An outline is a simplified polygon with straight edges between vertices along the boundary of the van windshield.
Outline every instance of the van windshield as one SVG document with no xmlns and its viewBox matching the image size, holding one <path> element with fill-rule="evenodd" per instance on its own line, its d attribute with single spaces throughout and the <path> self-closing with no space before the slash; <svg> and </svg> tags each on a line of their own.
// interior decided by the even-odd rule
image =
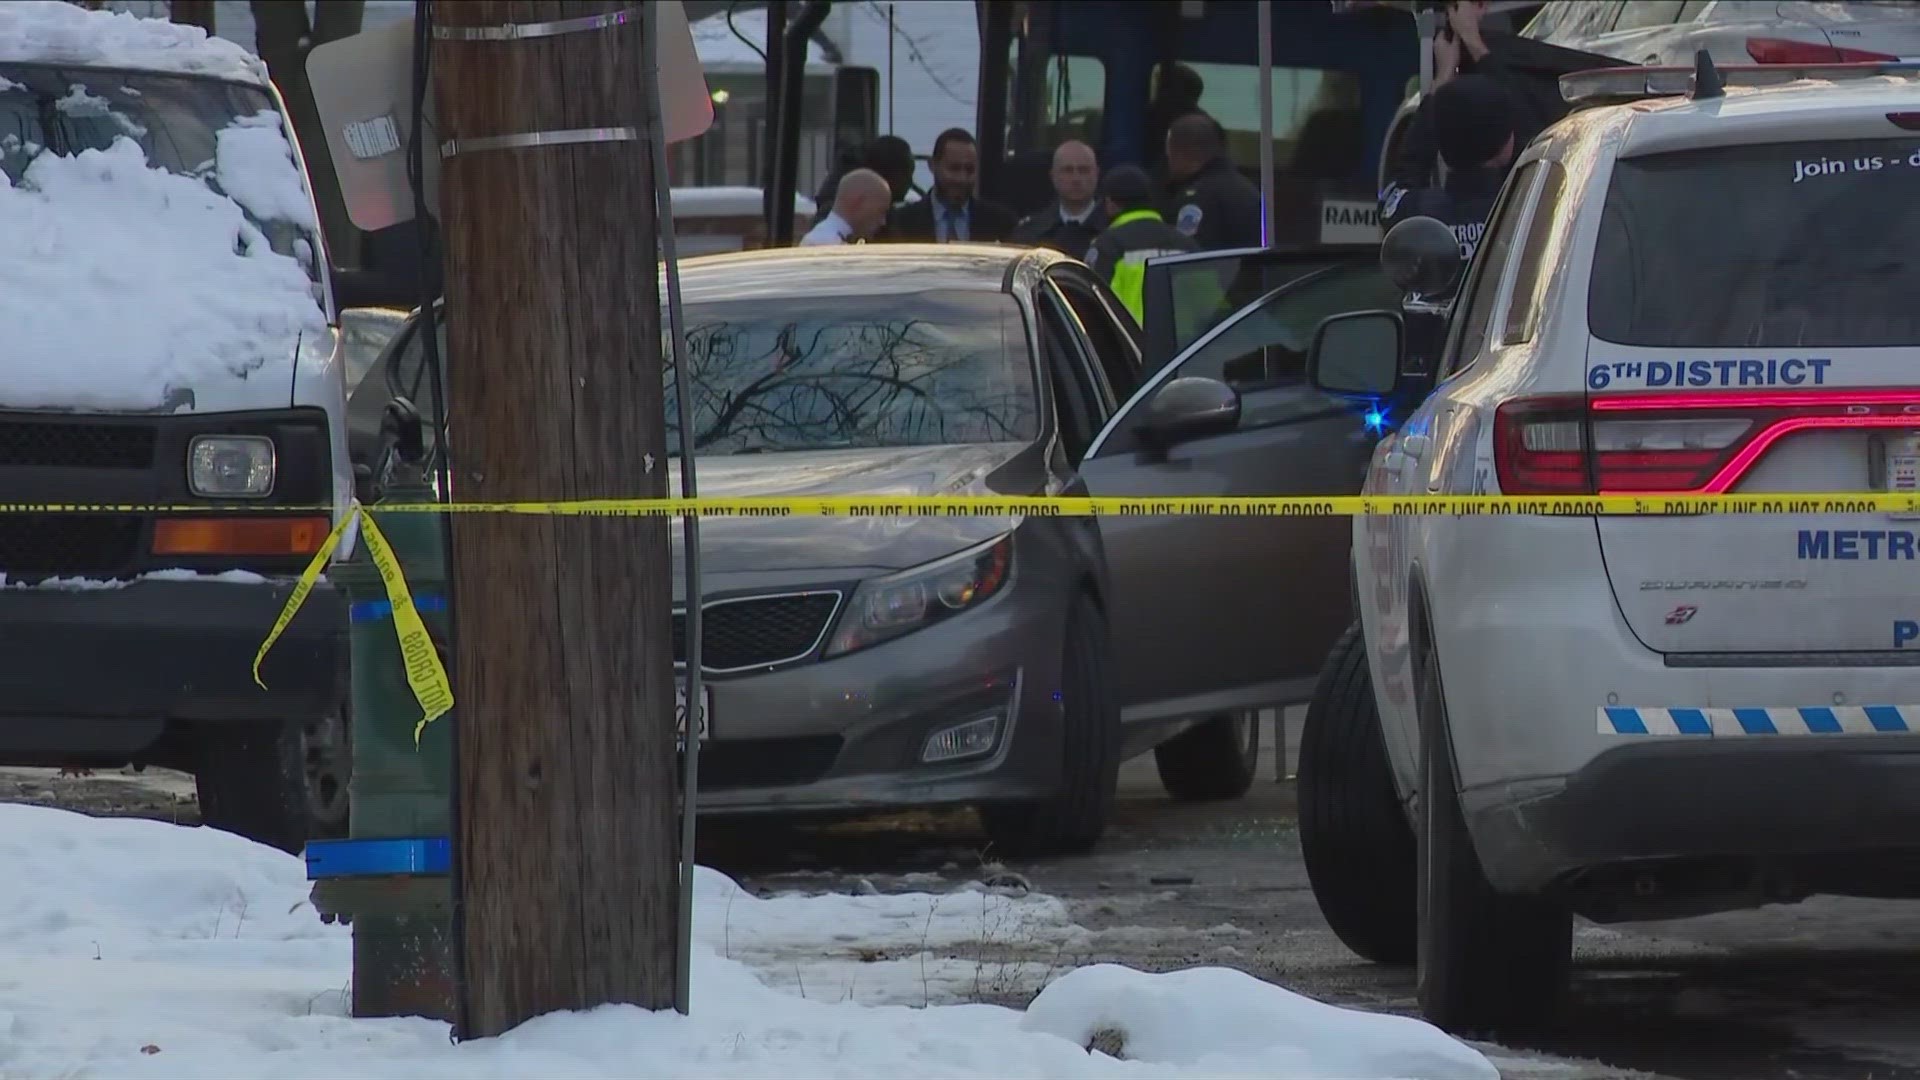
<svg viewBox="0 0 1920 1080">
<path fill-rule="evenodd" d="M 22 186 L 31 163 L 48 152 L 67 158 L 88 150 L 107 150 L 122 138 L 139 145 L 149 167 L 196 178 L 235 201 L 276 252 L 296 258 L 312 281 L 320 281 L 316 241 L 304 189 L 294 192 L 283 181 L 294 169 L 260 182 L 256 141 L 228 139 L 223 159 L 221 132 L 249 128 L 278 130 L 279 118 L 272 99 L 261 89 L 208 77 L 0 62 L 0 172 L 11 186 Z"/>
<path fill-rule="evenodd" d="M 1920 345 L 1920 216 L 1911 211 L 1920 183 L 1920 137 L 1832 140 L 1695 149 L 1622 160 L 1616 165 L 1606 197 L 1595 256 L 1588 317 L 1592 334 L 1622 345 L 1680 348 L 1864 348 Z"/>
</svg>

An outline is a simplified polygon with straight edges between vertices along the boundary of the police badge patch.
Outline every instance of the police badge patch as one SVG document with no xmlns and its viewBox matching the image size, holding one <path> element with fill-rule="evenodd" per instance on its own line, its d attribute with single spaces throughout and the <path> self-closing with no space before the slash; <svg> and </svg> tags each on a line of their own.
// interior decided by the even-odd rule
<svg viewBox="0 0 1920 1080">
<path fill-rule="evenodd" d="M 1195 204 L 1187 204 L 1178 211 L 1174 227 L 1183 235 L 1190 237 L 1195 235 L 1200 225 L 1203 215 L 1201 208 Z"/>
</svg>

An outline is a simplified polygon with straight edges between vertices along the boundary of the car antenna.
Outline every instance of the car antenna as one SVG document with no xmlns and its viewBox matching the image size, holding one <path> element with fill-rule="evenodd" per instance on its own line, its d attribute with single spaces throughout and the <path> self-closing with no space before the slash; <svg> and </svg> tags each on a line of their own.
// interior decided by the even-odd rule
<svg viewBox="0 0 1920 1080">
<path fill-rule="evenodd" d="M 1696 63 L 1693 84 L 1689 97 L 1695 100 L 1724 97 L 1725 93 L 1723 80 L 1712 61 L 1709 51 L 1703 48 L 1696 51 Z"/>
</svg>

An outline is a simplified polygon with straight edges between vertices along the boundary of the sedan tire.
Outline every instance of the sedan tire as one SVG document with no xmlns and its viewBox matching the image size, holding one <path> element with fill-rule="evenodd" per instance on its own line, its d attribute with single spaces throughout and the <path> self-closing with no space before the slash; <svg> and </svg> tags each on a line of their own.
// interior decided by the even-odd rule
<svg viewBox="0 0 1920 1080">
<path fill-rule="evenodd" d="M 1117 705 L 1111 691 L 1106 623 L 1090 596 L 1078 595 L 1069 616 L 1061 674 L 1059 724 L 1062 736 L 1062 791 L 1053 798 L 1035 802 L 988 804 L 979 810 L 995 853 L 1024 857 L 1078 853 L 1092 847 L 1104 833 L 1115 801 L 1120 761 L 1120 729 Z"/>
<path fill-rule="evenodd" d="M 1402 965 L 1415 961 L 1418 941 L 1417 842 L 1397 794 L 1382 735 L 1361 627 L 1357 622 L 1340 637 L 1326 662 L 1304 720 L 1297 778 L 1299 833 L 1306 870 L 1321 913 L 1344 945 L 1363 958 L 1376 963 Z"/>
<path fill-rule="evenodd" d="M 1257 776 L 1260 741 L 1260 723 L 1257 711 L 1249 710 L 1212 716 L 1154 749 L 1156 767 L 1164 788 L 1173 800 L 1190 802 L 1231 800 L 1245 796 Z"/>
</svg>

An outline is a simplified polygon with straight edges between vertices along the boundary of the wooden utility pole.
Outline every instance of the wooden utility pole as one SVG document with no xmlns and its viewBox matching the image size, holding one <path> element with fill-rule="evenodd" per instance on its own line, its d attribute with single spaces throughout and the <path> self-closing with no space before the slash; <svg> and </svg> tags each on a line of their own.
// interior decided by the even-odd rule
<svg viewBox="0 0 1920 1080">
<path fill-rule="evenodd" d="M 677 910 L 675 729 L 670 624 L 672 585 L 667 518 L 456 514 L 451 545 L 456 661 L 459 878 L 464 893 L 465 1037 L 490 1037 L 543 1012 L 624 1002 L 656 1010 L 673 1006 Z M 457 150 L 442 162 L 440 196 L 444 232 L 454 497 L 464 502 L 663 496 L 668 494 L 654 190 L 647 154 L 648 68 L 640 21 L 516 40 L 483 40 L 454 29 L 555 22 L 626 9 L 629 0 L 433 0 L 433 26 L 454 32 L 431 46 L 438 142 L 629 128 L 638 139 Z"/>
</svg>

